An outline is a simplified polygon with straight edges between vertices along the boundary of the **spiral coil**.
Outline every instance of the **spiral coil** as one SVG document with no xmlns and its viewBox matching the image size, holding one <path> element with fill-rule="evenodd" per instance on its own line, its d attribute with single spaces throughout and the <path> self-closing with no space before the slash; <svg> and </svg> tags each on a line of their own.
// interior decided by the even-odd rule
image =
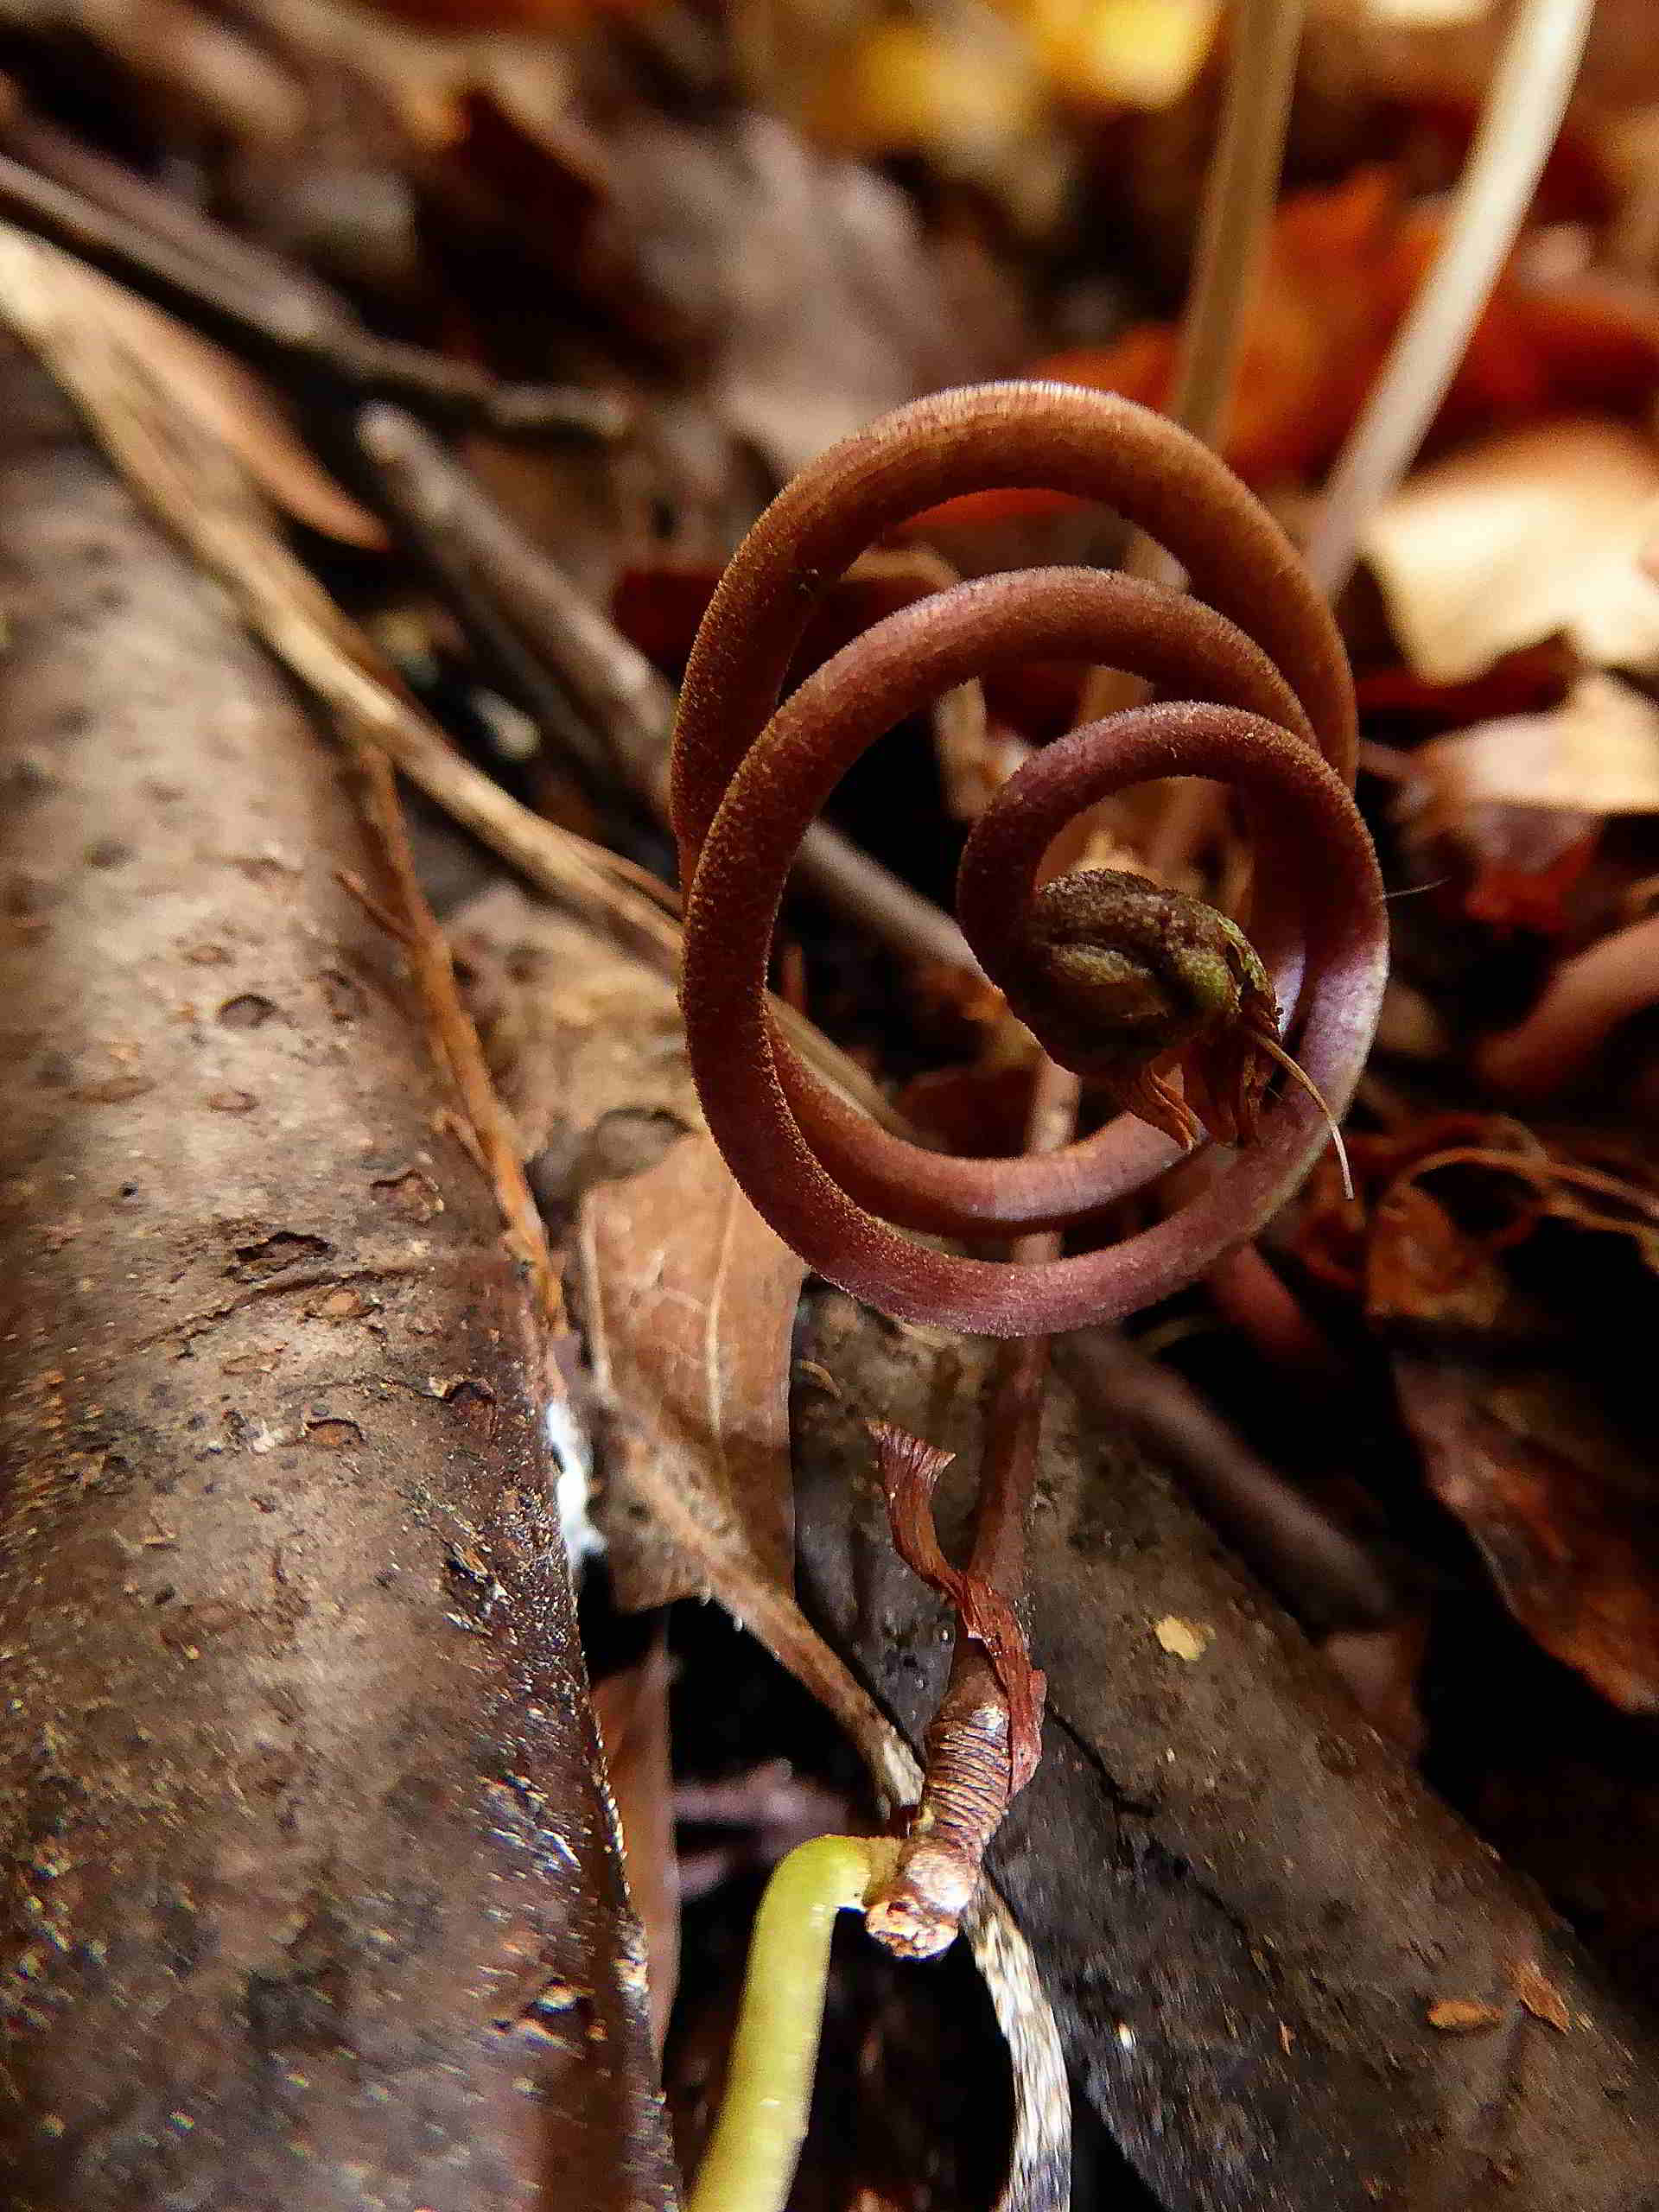
<svg viewBox="0 0 1659 2212">
<path fill-rule="evenodd" d="M 1334 624 L 1281 531 L 1221 462 L 1164 418 L 1109 394 L 1030 382 L 970 387 L 912 404 L 821 457 L 779 494 L 733 558 L 699 631 L 682 695 L 672 766 L 671 808 L 687 897 L 682 1000 L 693 1070 L 712 1135 L 754 1205 L 818 1273 L 892 1315 L 1006 1337 L 1063 1329 L 1119 1316 L 1173 1292 L 1257 1229 L 1294 1191 L 1325 1140 L 1317 1103 L 1295 1091 L 1272 1104 L 1256 1141 L 1166 1220 L 1112 1246 L 1048 1262 L 1006 1262 L 944 1254 L 901 1230 L 973 1239 L 1071 1225 L 1151 1180 L 1182 1154 L 1170 1138 L 1126 1116 L 1062 1151 L 996 1160 L 950 1158 L 909 1143 L 866 1120 L 803 1066 L 770 1023 L 765 995 L 769 949 L 788 871 L 804 832 L 849 767 L 879 736 L 953 686 L 1024 661 L 1071 660 L 1116 667 L 1150 682 L 1160 701 L 1090 723 L 1031 758 L 975 825 L 957 877 L 958 919 L 985 971 L 1014 996 L 1039 868 L 1052 840 L 1077 813 L 1136 782 L 1173 775 L 1215 778 L 1238 795 L 1256 863 L 1252 932 L 1310 1080 L 1338 1116 L 1348 1103 L 1376 1024 L 1385 969 L 1386 932 L 1376 854 L 1350 793 L 1356 739 L 1351 681 Z M 916 512 L 966 492 L 1036 486 L 1099 499 L 1164 545 L 1188 570 L 1192 594 L 1084 568 L 1015 570 L 944 589 L 887 618 L 854 639 L 778 705 L 778 695 L 815 602 L 863 550 Z"/>
</svg>

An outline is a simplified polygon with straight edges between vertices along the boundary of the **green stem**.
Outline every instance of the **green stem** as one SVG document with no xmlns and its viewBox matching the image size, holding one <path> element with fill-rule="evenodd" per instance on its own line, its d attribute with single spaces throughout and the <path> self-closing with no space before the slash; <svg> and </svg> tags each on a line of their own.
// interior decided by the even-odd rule
<svg viewBox="0 0 1659 2212">
<path fill-rule="evenodd" d="M 689 2200 L 687 2212 L 782 2212 L 793 2179 L 808 2121 L 835 1914 L 864 1907 L 867 1893 L 892 1872 L 898 1848 L 891 1840 L 826 1834 L 800 1846 L 782 1860 L 770 1879 L 756 1918 L 741 2005 L 721 2107 Z"/>
</svg>

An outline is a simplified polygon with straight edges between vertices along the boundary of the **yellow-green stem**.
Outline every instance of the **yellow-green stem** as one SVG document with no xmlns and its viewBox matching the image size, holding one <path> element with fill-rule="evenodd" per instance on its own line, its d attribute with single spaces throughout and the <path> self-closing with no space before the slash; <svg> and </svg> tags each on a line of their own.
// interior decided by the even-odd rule
<svg viewBox="0 0 1659 2212">
<path fill-rule="evenodd" d="M 791 2185 L 808 2121 L 835 1916 L 839 1910 L 862 1909 L 868 1892 L 892 1871 L 898 1847 L 889 1840 L 827 1835 L 801 1845 L 780 1862 L 768 1884 L 756 1917 L 741 2006 L 721 2110 L 690 2197 L 688 2212 L 781 2212 Z"/>
</svg>

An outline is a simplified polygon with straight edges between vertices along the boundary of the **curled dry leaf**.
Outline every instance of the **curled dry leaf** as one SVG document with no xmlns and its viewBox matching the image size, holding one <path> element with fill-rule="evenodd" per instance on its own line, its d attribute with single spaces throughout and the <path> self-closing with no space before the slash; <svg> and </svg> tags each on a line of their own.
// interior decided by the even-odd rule
<svg viewBox="0 0 1659 2212">
<path fill-rule="evenodd" d="M 1588 418 L 1542 424 L 1465 448 L 1419 472 L 1382 507 L 1365 534 L 1363 550 L 1382 590 L 1395 632 L 1414 671 L 1434 683 L 1454 683 L 1474 677 L 1507 653 L 1563 633 L 1592 666 L 1648 671 L 1659 664 L 1659 588 L 1642 563 L 1659 516 L 1659 452 L 1651 442 L 1617 423 Z"/>
<path fill-rule="evenodd" d="M 894 1423 L 883 1421 L 870 1423 L 896 1548 L 908 1567 L 954 1606 L 964 1633 L 982 1647 L 1008 1706 L 1008 1796 L 1014 1796 L 1029 1782 L 1039 1762 L 1046 1676 L 1031 1663 L 1028 1642 L 1012 1602 L 983 1575 L 956 1569 L 946 1558 L 939 1543 L 931 1502 L 934 1484 L 956 1454 L 936 1448 Z"/>
<path fill-rule="evenodd" d="M 1659 1470 L 1606 1415 L 1582 1370 L 1567 1321 L 1543 1299 L 1517 1288 L 1502 1256 L 1546 1213 L 1599 1230 L 1626 1230 L 1648 1251 L 1656 1228 L 1647 1193 L 1626 1185 L 1622 1200 L 1611 1193 L 1617 1179 L 1536 1153 L 1516 1156 L 1513 1173 L 1538 1179 L 1517 1214 L 1483 1238 L 1465 1230 L 1436 1197 L 1411 1178 L 1459 1161 L 1452 1149 L 1429 1155 L 1395 1182 L 1375 1210 L 1367 1255 L 1367 1307 L 1371 1319 L 1398 1342 L 1394 1367 L 1402 1414 L 1421 1453 L 1430 1490 L 1468 1529 L 1508 1609 L 1535 1639 L 1624 1711 L 1659 1710 L 1659 1548 L 1652 1532 Z M 1465 1147 L 1464 1165 L 1504 1166 L 1503 1154 Z"/>
<path fill-rule="evenodd" d="M 1516 926 L 1559 936 L 1573 927 L 1572 896 L 1595 853 L 1603 822 L 1609 817 L 1659 812 L 1659 710 L 1643 693 L 1612 677 L 1595 671 L 1578 677 L 1564 702 L 1542 712 L 1505 715 L 1427 743 L 1411 755 L 1396 804 L 1412 841 L 1443 842 L 1461 855 L 1475 871 L 1463 901 L 1470 918 L 1493 926 Z"/>
<path fill-rule="evenodd" d="M 804 1267 L 750 1206 L 708 1137 L 688 1135 L 647 1173 L 600 1185 L 586 1200 L 581 1219 L 590 1344 L 598 1382 L 615 1416 L 614 1491 L 607 1515 L 620 1592 L 630 1607 L 661 1604 L 709 1589 L 709 1554 L 716 1552 L 738 1570 L 788 1592 L 793 1580 L 787 1396 L 789 1343 Z"/>
</svg>

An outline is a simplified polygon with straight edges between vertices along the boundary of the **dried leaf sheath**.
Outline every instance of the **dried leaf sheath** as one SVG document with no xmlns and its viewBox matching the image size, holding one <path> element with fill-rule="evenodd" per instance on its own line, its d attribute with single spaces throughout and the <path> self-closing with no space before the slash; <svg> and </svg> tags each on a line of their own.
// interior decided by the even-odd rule
<svg viewBox="0 0 1659 2212">
<path fill-rule="evenodd" d="M 955 1606 L 965 1633 L 983 1647 L 1009 1704 L 1009 1723 L 1002 1756 L 1001 1802 L 1027 1783 L 1040 1758 L 1040 1726 L 1046 1678 L 1031 1663 L 1027 1641 L 1011 1603 L 984 1576 L 953 1568 L 940 1548 L 930 1504 L 933 1485 L 953 1457 L 887 1421 L 870 1425 L 897 1548 L 908 1567 Z"/>
</svg>

